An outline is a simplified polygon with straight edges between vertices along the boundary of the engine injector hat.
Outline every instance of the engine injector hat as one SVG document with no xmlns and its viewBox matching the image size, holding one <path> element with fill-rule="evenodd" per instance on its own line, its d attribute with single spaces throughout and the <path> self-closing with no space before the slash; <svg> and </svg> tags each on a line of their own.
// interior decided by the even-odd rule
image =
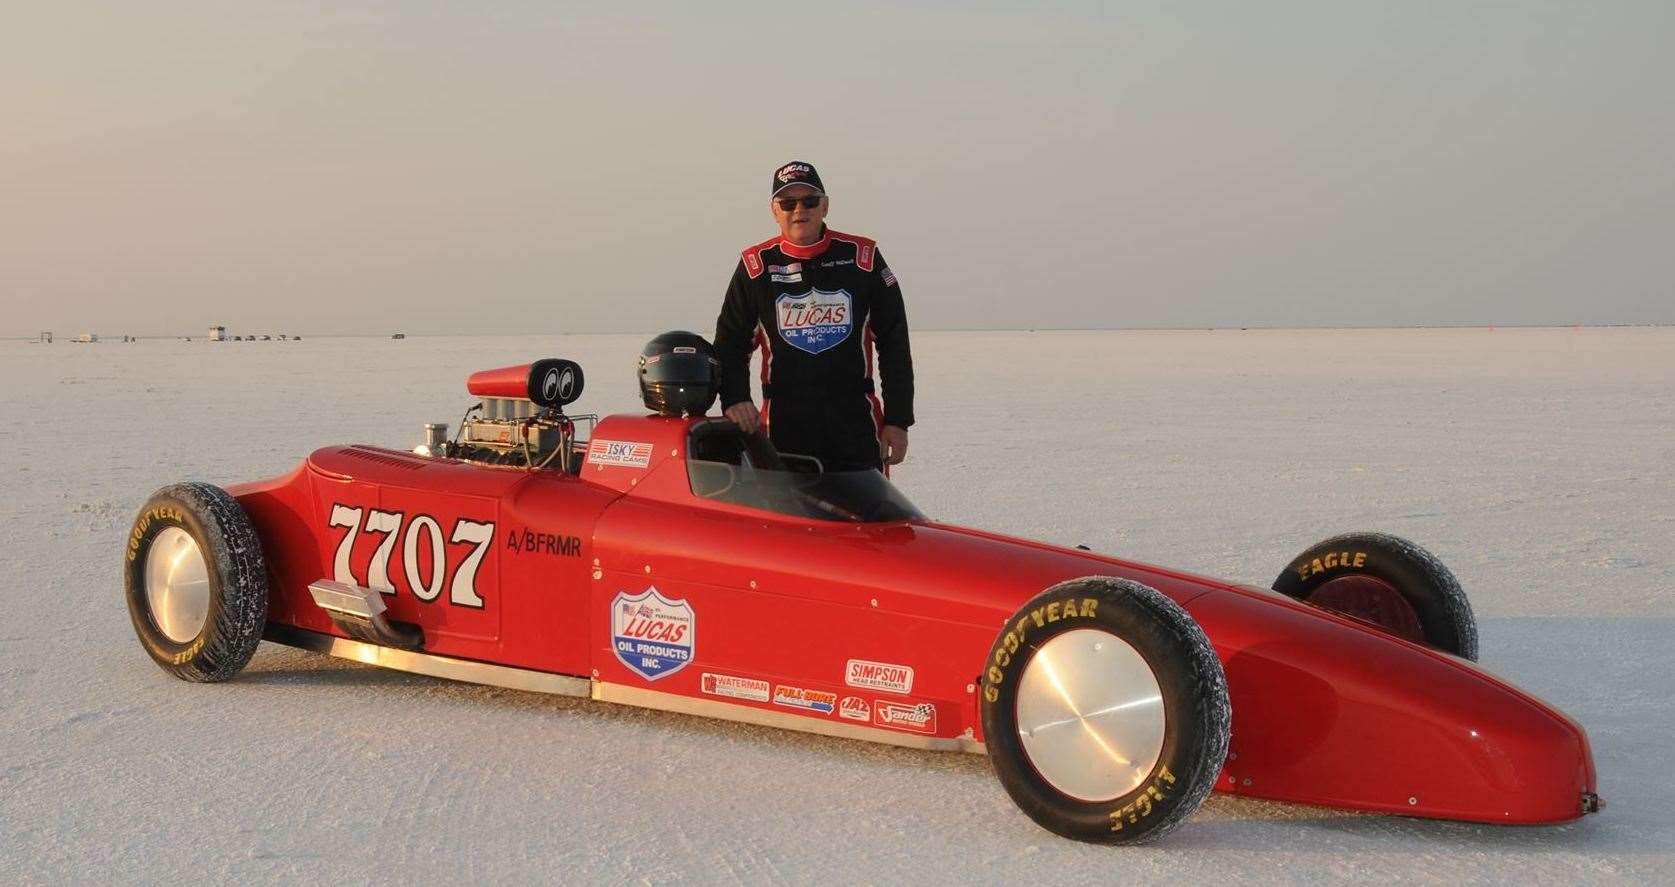
<svg viewBox="0 0 1675 887">
<path fill-rule="evenodd" d="M 642 350 L 638 372 L 642 397 L 647 408 L 662 416 L 703 416 L 718 397 L 720 385 L 720 362 L 714 355 L 712 345 L 700 335 L 685 331 L 671 331 L 651 339 Z"/>
</svg>

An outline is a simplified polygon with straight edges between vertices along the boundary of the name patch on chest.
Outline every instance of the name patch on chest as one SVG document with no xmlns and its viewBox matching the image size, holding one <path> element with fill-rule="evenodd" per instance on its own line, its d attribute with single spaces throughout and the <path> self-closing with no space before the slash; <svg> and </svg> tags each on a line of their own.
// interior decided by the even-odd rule
<svg viewBox="0 0 1675 887">
<path fill-rule="evenodd" d="M 782 339 L 792 346 L 811 354 L 819 354 L 836 346 L 846 340 L 853 330 L 854 305 L 852 295 L 845 290 L 829 291 L 813 289 L 801 295 L 780 295 L 775 303 L 777 328 Z"/>
</svg>

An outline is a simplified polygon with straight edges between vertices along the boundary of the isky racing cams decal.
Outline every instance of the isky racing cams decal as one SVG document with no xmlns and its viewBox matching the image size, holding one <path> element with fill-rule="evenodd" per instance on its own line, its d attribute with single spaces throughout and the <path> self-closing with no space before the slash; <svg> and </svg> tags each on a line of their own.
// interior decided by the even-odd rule
<svg viewBox="0 0 1675 887">
<path fill-rule="evenodd" d="M 653 445 L 648 442 L 618 441 L 595 439 L 591 441 L 587 455 L 587 463 L 593 465 L 609 465 L 636 468 L 645 468 L 649 466 Z"/>
</svg>

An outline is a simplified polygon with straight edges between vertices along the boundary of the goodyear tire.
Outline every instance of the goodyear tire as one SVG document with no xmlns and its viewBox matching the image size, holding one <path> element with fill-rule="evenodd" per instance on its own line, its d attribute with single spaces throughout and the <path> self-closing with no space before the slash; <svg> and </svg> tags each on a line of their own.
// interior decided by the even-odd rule
<svg viewBox="0 0 1675 887">
<path fill-rule="evenodd" d="M 126 598 L 133 627 L 144 649 L 164 670 L 186 681 L 217 682 L 231 678 L 250 661 L 265 627 L 268 599 L 267 575 L 259 540 L 243 508 L 225 491 L 205 483 L 182 483 L 160 489 L 147 501 L 136 518 L 124 554 Z"/>
<path fill-rule="evenodd" d="M 1370 623 L 1388 632 L 1474 661 L 1478 658 L 1478 634 L 1472 609 L 1457 579 L 1436 557 L 1410 541 L 1388 534 L 1364 532 L 1340 535 L 1317 543 L 1292 560 L 1272 585 L 1273 590 L 1302 601 Z"/>
<path fill-rule="evenodd" d="M 1022 811 L 1045 829 L 1069 838 L 1103 844 L 1137 843 L 1161 837 L 1192 813 L 1211 790 L 1227 755 L 1231 713 L 1222 665 L 1200 627 L 1172 600 L 1139 582 L 1090 576 L 1053 586 L 1030 601 L 1006 623 L 990 652 L 982 682 L 981 716 L 988 752 L 1001 783 Z"/>
</svg>

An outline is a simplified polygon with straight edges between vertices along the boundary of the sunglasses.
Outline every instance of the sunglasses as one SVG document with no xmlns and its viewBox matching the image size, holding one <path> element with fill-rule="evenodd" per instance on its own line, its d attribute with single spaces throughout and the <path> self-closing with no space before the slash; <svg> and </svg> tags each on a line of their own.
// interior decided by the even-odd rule
<svg viewBox="0 0 1675 887">
<path fill-rule="evenodd" d="M 775 200 L 782 211 L 791 211 L 797 207 L 799 203 L 805 209 L 813 209 L 818 207 L 823 199 L 823 195 L 812 195 L 799 198 L 779 198 Z"/>
</svg>

